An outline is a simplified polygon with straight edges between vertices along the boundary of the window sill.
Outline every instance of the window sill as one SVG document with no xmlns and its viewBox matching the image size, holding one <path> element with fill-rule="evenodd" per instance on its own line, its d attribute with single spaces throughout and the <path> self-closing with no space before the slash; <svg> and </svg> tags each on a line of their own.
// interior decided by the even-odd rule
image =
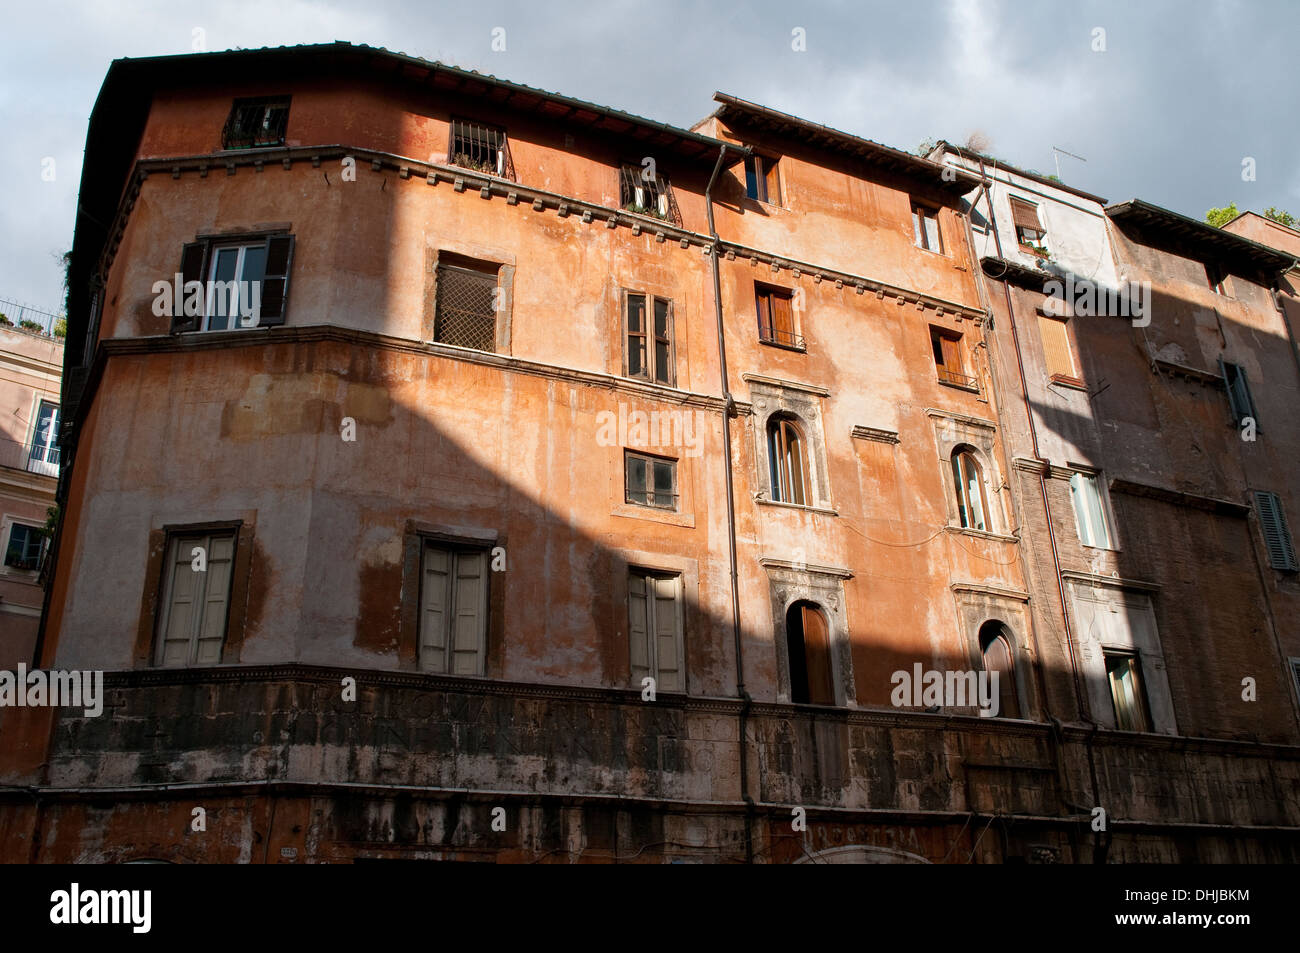
<svg viewBox="0 0 1300 953">
<path fill-rule="evenodd" d="M 1048 382 L 1072 389 L 1087 392 L 1086 384 L 1081 379 L 1058 374 L 1052 374 Z"/>
<path fill-rule="evenodd" d="M 977 384 L 965 384 L 941 378 L 937 378 L 937 382 L 942 385 L 950 388 L 976 394 L 981 393 Z"/>
<path fill-rule="evenodd" d="M 696 524 L 694 513 L 659 508 L 631 503 L 615 503 L 611 511 L 613 516 L 671 525 L 694 528 Z"/>
<path fill-rule="evenodd" d="M 800 353 L 807 353 L 806 345 L 785 344 L 777 341 L 765 339 L 761 337 L 758 339 L 760 344 L 778 349 Z"/>
<path fill-rule="evenodd" d="M 943 258 L 951 261 L 954 257 L 952 255 L 946 252 L 937 251 L 914 244 L 914 248 L 918 250 L 934 256 Z"/>
<path fill-rule="evenodd" d="M 763 210 L 769 209 L 783 212 L 788 210 L 786 206 L 750 197 L 747 195 L 744 200 L 745 204 L 749 206 L 753 206 Z"/>
<path fill-rule="evenodd" d="M 948 524 L 944 528 L 946 532 L 974 537 L 988 540 L 1012 543 L 1017 543 L 1021 540 L 1016 536 L 975 529 L 952 524 Z"/>
<path fill-rule="evenodd" d="M 834 509 L 820 506 L 790 503 L 782 501 L 777 501 L 759 497 L 754 501 L 760 505 L 792 509 L 818 513 L 833 516 L 838 516 L 838 512 Z"/>
</svg>

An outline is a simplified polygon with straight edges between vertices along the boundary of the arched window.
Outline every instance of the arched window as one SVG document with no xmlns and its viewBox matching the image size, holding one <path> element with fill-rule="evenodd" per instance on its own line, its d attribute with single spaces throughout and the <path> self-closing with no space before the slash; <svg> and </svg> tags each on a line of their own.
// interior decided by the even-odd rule
<svg viewBox="0 0 1300 953">
<path fill-rule="evenodd" d="M 979 637 L 985 672 L 998 672 L 998 692 L 999 704 L 998 713 L 999 717 L 1020 718 L 1020 710 L 1016 682 L 1011 638 L 1005 626 L 996 620 L 990 620 L 981 627 Z"/>
<path fill-rule="evenodd" d="M 991 532 L 991 527 L 985 494 L 982 471 L 974 455 L 968 447 L 959 447 L 953 452 L 952 461 L 953 478 L 961 527 Z"/>
<path fill-rule="evenodd" d="M 817 606 L 808 602 L 796 602 L 786 612 L 786 634 L 792 702 L 831 705 L 835 704 L 833 673 L 828 625 L 826 617 Z"/>
<path fill-rule="evenodd" d="M 809 496 L 808 490 L 806 457 L 803 438 L 793 420 L 786 417 L 773 417 L 768 424 L 768 444 L 773 501 L 807 505 Z"/>
</svg>

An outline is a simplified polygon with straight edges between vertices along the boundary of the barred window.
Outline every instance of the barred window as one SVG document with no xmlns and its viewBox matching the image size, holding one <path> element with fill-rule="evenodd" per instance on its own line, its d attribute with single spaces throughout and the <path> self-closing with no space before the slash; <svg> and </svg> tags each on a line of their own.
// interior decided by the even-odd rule
<svg viewBox="0 0 1300 953">
<path fill-rule="evenodd" d="M 626 163 L 620 170 L 620 205 L 625 210 L 658 218 L 675 225 L 681 226 L 681 218 L 667 175 L 655 170 L 653 166 L 645 167 Z"/>
<path fill-rule="evenodd" d="M 223 130 L 222 149 L 244 149 L 284 145 L 290 101 L 289 96 L 266 99 L 236 99 Z"/>
<path fill-rule="evenodd" d="M 499 300 L 498 287 L 498 265 L 454 256 L 442 255 L 438 264 L 434 342 L 488 351 L 496 351 L 496 313 Z"/>
<path fill-rule="evenodd" d="M 454 119 L 451 124 L 451 140 L 449 150 L 450 163 L 469 169 L 514 180 L 515 176 L 505 129 L 461 119 Z"/>
</svg>

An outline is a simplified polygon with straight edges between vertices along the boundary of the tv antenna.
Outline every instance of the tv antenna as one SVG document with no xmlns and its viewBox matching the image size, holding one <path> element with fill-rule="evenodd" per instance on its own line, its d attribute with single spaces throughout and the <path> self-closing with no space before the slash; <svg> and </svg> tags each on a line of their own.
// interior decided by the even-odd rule
<svg viewBox="0 0 1300 953">
<path fill-rule="evenodd" d="M 1063 149 L 1053 146 L 1054 159 L 1056 170 L 1056 176 L 1059 181 L 1060 178 L 1059 155 L 1064 154 L 1080 161 L 1087 162 L 1085 158 Z"/>
</svg>

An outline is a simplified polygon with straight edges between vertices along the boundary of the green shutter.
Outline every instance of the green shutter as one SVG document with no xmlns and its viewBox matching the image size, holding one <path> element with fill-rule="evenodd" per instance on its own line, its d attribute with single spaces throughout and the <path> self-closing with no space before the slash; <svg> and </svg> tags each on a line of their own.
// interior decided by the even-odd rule
<svg viewBox="0 0 1300 953">
<path fill-rule="evenodd" d="M 1270 566 L 1275 569 L 1294 572 L 1299 568 L 1292 540 L 1280 498 L 1274 492 L 1260 491 L 1254 494 L 1257 512 L 1264 537 Z"/>
</svg>

